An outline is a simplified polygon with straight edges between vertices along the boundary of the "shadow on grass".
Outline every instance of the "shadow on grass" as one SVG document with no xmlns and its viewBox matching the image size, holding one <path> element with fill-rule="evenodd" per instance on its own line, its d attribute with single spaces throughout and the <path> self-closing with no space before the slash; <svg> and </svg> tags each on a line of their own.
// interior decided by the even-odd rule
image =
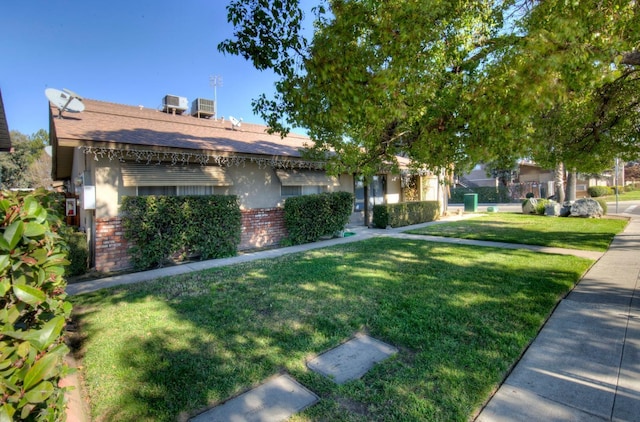
<svg viewBox="0 0 640 422">
<path fill-rule="evenodd" d="M 466 420 L 479 408 L 535 335 L 558 300 L 568 292 L 591 263 L 576 257 L 537 254 L 526 251 L 433 244 L 416 241 L 379 238 L 365 241 L 185 275 L 73 297 L 77 310 L 76 319 L 85 338 L 82 344 L 84 372 L 92 402 L 94 420 L 159 421 L 181 419 L 238 394 L 280 372 L 287 371 L 322 398 L 321 403 L 305 411 L 310 419 L 337 420 Z M 364 331 L 401 349 L 397 357 L 377 366 L 362 379 L 339 386 L 306 369 L 305 360 L 348 339 L 357 331 Z"/>
</svg>

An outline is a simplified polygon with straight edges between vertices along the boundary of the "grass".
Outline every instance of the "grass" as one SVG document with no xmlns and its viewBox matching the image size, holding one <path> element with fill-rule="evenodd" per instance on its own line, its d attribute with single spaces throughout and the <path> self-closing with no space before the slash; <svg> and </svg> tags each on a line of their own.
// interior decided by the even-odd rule
<svg viewBox="0 0 640 422">
<path fill-rule="evenodd" d="M 627 224 L 628 220 L 609 218 L 597 219 L 549 217 L 516 213 L 495 213 L 466 220 L 444 223 L 407 231 L 407 233 L 505 242 L 584 250 L 606 251 L 615 234 L 620 233 Z"/>
<path fill-rule="evenodd" d="M 634 190 L 632 191 L 619 193 L 618 200 L 623 201 L 627 201 L 640 200 L 640 190 Z M 614 202 L 616 200 L 616 196 L 614 195 L 609 195 L 611 196 L 606 196 L 603 198 L 610 202 Z"/>
<path fill-rule="evenodd" d="M 72 297 L 80 336 L 77 353 L 82 359 L 82 376 L 88 392 L 94 421 L 174 421 L 242 392 L 285 370 L 321 398 L 320 402 L 292 418 L 296 421 L 468 420 L 488 398 L 535 335 L 559 299 L 569 291 L 591 264 L 590 260 L 569 256 L 537 254 L 529 251 L 471 247 L 377 237 L 370 240 L 220 268 Z M 400 352 L 359 379 L 340 386 L 307 369 L 304 361 L 345 341 L 361 330 L 399 348 Z"/>
</svg>

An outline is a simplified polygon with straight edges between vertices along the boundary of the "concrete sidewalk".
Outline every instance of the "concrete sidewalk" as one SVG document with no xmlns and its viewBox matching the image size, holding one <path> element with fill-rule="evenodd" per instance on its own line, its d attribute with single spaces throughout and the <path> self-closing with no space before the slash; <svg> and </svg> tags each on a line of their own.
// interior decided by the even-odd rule
<svg viewBox="0 0 640 422">
<path fill-rule="evenodd" d="M 477 422 L 502 421 L 640 421 L 640 218 L 632 218 L 624 232 L 616 236 L 609 249 L 594 265 L 576 287 L 558 306 L 509 376 L 477 418 Z"/>
</svg>

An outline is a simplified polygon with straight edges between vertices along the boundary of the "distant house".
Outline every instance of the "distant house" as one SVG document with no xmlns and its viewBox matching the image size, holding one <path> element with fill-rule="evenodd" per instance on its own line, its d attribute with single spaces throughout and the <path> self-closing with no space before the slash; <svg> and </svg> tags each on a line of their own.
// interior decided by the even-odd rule
<svg viewBox="0 0 640 422">
<path fill-rule="evenodd" d="M 119 209 L 123 196 L 233 194 L 238 196 L 242 214 L 241 250 L 275 245 L 287 235 L 283 220 L 283 204 L 287 197 L 324 192 L 347 191 L 355 194 L 353 222 L 362 224 L 363 186 L 357 176 L 345 174 L 338 177 L 326 175 L 323 163 L 305 160 L 300 151 L 310 143 L 310 138 L 292 133 L 284 138 L 277 134 L 267 134 L 266 127 L 222 119 L 202 118 L 198 110 L 182 114 L 169 107 L 158 110 L 85 99 L 82 113 L 64 112 L 60 118 L 57 108 L 50 103 L 50 137 L 53 148 L 52 171 L 54 180 L 64 181 L 67 192 L 77 198 L 77 209 L 70 211 L 88 235 L 93 267 L 100 271 L 114 271 L 130 267 Z M 407 173 L 402 175 L 381 174 L 375 177 L 370 189 L 373 193 L 370 203 L 395 203 L 405 200 L 436 200 L 441 190 L 436 176 L 425 174 L 421 176 Z"/>
<path fill-rule="evenodd" d="M 537 198 L 545 198 L 553 196 L 555 192 L 554 177 L 554 169 L 544 169 L 535 162 L 528 160 L 519 160 L 515 179 L 511 187 L 515 194 L 519 197 L 525 197 L 527 193 L 532 194 Z M 477 164 L 471 172 L 460 177 L 459 184 L 465 187 L 477 187 L 498 186 L 499 183 L 497 178 L 488 176 L 487 171 L 484 164 Z M 579 173 L 575 190 L 578 198 L 586 195 L 587 187 L 597 184 L 603 184 L 593 179 L 583 179 Z"/>
<path fill-rule="evenodd" d="M 11 151 L 11 144 L 10 133 L 7 122 L 2 96 L 1 89 L 0 92 L 0 152 L 7 152 Z"/>
</svg>

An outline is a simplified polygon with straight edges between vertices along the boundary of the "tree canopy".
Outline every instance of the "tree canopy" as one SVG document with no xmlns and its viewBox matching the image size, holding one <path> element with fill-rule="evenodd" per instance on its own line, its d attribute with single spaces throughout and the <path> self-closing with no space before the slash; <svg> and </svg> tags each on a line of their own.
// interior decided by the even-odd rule
<svg viewBox="0 0 640 422">
<path fill-rule="evenodd" d="M 593 0 L 580 2 L 519 0 L 487 1 L 460 0 L 434 1 L 412 0 L 319 0 L 313 9 L 304 13 L 298 0 L 233 0 L 227 8 L 229 21 L 235 25 L 234 37 L 218 44 L 222 52 L 242 55 L 260 69 L 273 69 L 279 77 L 274 98 L 262 95 L 252 104 L 273 130 L 285 134 L 293 127 L 305 127 L 315 144 L 308 154 L 327 156 L 330 170 L 374 174 L 383 166 L 395 164 L 397 155 L 409 156 L 417 165 L 432 168 L 468 167 L 482 161 L 511 163 L 515 157 L 529 157 L 550 165 L 560 162 L 591 172 L 616 156 L 637 155 L 640 123 L 640 24 L 640 4 L 636 1 Z M 303 27 L 312 20 L 313 30 Z"/>
<path fill-rule="evenodd" d="M 0 185 L 3 189 L 16 188 L 25 188 L 50 187 L 51 181 L 51 159 L 45 156 L 44 148 L 48 145 L 49 134 L 43 129 L 31 135 L 26 135 L 17 131 L 11 131 L 10 134 L 12 146 L 12 151 L 0 153 Z"/>
</svg>

